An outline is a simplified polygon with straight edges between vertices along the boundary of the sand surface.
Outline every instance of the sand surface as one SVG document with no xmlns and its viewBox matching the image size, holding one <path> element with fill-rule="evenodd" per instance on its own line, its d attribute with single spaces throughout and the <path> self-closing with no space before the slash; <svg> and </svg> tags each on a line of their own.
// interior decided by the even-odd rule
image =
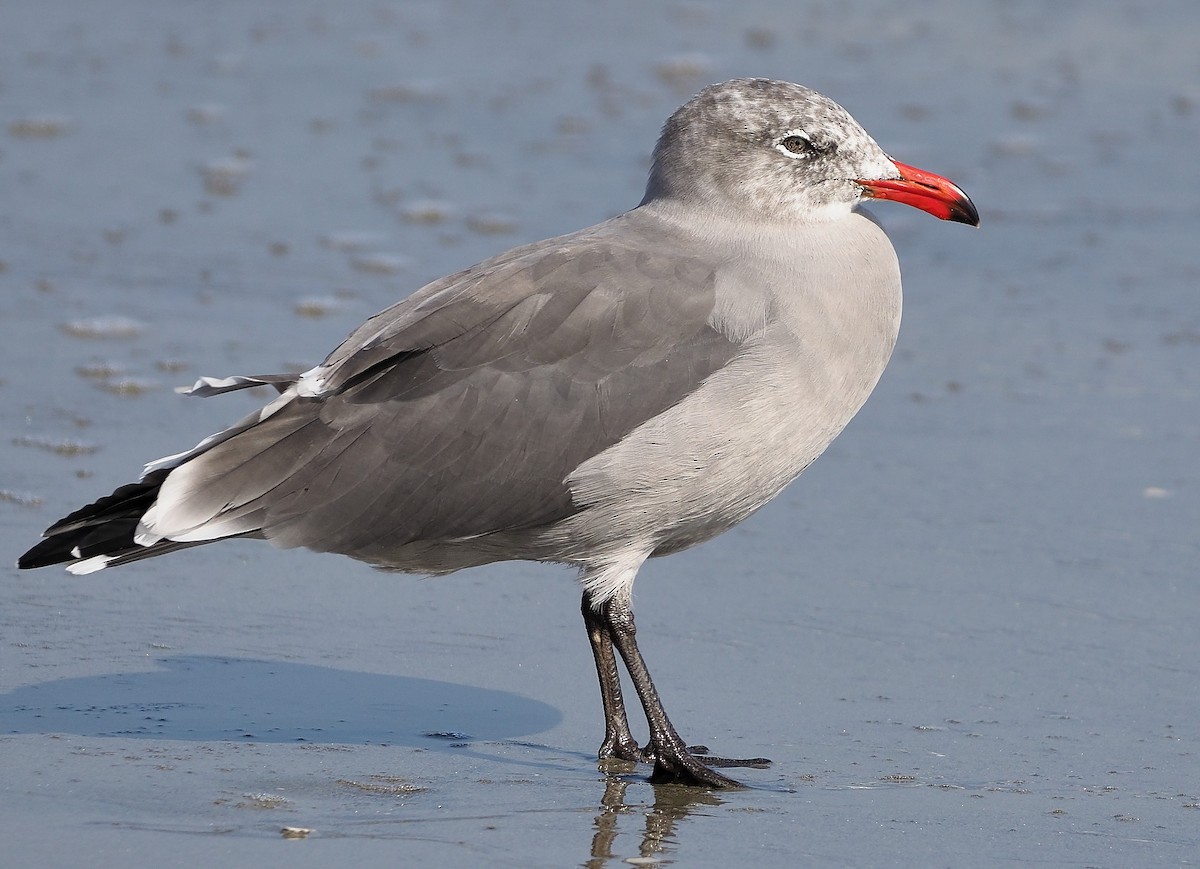
<svg viewBox="0 0 1200 869">
<path fill-rule="evenodd" d="M 984 222 L 977 232 L 886 202 L 873 209 L 894 237 L 906 275 L 906 319 L 895 359 L 869 404 L 822 460 L 753 520 L 701 548 L 647 565 L 635 589 L 640 638 L 671 715 L 687 738 L 722 752 L 773 757 L 773 768 L 741 772 L 748 789 L 720 794 L 647 784 L 645 768 L 605 774 L 594 761 L 603 723 L 574 583 L 566 570 L 510 563 L 433 581 L 381 574 L 344 559 L 231 543 L 86 577 L 5 567 L 0 592 L 0 841 L 10 866 L 686 866 L 1195 865 L 1200 854 L 1199 627 L 1200 231 L 1198 4 L 1192 3 L 925 3 L 901 13 L 889 2 L 590 3 L 7 2 L 0 12 L 0 545 L 9 566 L 51 521 L 250 411 L 263 396 L 181 399 L 170 390 L 197 377 L 309 368 L 364 318 L 431 279 L 514 245 L 588 225 L 637 204 L 657 129 L 672 109 L 705 83 L 745 74 L 800 80 L 842 102 L 896 158 L 950 176 L 972 194 Z"/>
</svg>

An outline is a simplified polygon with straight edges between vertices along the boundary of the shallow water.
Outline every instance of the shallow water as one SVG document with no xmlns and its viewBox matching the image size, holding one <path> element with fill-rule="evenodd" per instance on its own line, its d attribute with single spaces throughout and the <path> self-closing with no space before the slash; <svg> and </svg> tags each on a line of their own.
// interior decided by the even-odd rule
<svg viewBox="0 0 1200 869">
<path fill-rule="evenodd" d="M 725 753 L 773 757 L 771 769 L 741 771 L 747 790 L 719 794 L 647 784 L 646 769 L 596 769 L 600 709 L 574 585 L 563 570 L 504 564 L 433 581 L 387 575 L 332 557 L 230 543 L 87 577 L 7 569 L 0 601 L 0 836 L 13 865 L 184 866 L 280 861 L 299 866 L 422 860 L 447 865 L 975 865 L 1029 863 L 1128 866 L 1193 864 L 1200 849 L 1197 675 L 1200 329 L 1194 152 L 1200 126 L 1195 4 L 927 4 L 900 17 L 884 4 L 750 2 L 719 4 L 356 3 L 5 4 L 0 29 L 0 404 L 0 548 L 13 560 L 49 522 L 249 411 L 261 395 L 185 401 L 170 390 L 199 376 L 309 368 L 360 320 L 426 281 L 510 246 L 594 223 L 637 202 L 658 125 L 702 84 L 748 73 L 804 81 L 843 103 L 897 158 L 951 176 L 973 196 L 984 221 L 979 232 L 880 204 L 905 268 L 907 310 L 898 353 L 870 403 L 823 459 L 757 517 L 704 547 L 647 565 L 636 589 L 641 642 L 673 718 L 686 737 Z"/>
</svg>

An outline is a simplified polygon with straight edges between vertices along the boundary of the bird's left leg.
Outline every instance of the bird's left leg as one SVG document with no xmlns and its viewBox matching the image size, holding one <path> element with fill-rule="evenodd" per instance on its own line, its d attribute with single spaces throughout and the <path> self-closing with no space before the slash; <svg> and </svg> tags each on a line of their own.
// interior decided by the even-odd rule
<svg viewBox="0 0 1200 869">
<path fill-rule="evenodd" d="M 646 759 L 630 729 L 623 699 L 617 662 L 607 624 L 592 601 L 592 594 L 584 590 L 581 609 L 597 670 L 605 718 L 605 736 L 598 753 L 600 759 L 613 758 L 638 762 Z"/>
</svg>

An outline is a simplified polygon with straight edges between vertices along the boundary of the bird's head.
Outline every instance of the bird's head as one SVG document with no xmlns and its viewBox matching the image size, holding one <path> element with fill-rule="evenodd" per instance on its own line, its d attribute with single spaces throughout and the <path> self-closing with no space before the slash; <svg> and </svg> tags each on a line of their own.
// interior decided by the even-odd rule
<svg viewBox="0 0 1200 869">
<path fill-rule="evenodd" d="M 657 143 L 644 203 L 667 199 L 745 219 L 810 223 L 845 217 L 863 198 L 890 199 L 917 207 L 943 219 L 978 225 L 978 211 L 963 191 L 945 178 L 893 160 L 841 106 L 806 86 L 764 79 L 734 79 L 705 89 L 670 116 Z"/>
</svg>

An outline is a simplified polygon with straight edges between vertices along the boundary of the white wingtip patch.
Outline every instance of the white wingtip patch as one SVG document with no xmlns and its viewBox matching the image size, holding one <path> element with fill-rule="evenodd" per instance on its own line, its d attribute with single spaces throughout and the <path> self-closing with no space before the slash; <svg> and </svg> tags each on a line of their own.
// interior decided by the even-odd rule
<svg viewBox="0 0 1200 869">
<path fill-rule="evenodd" d="M 96 572 L 105 568 L 109 562 L 113 560 L 115 556 L 102 555 L 90 558 L 67 565 L 66 570 L 73 575 L 84 575 Z"/>
</svg>

